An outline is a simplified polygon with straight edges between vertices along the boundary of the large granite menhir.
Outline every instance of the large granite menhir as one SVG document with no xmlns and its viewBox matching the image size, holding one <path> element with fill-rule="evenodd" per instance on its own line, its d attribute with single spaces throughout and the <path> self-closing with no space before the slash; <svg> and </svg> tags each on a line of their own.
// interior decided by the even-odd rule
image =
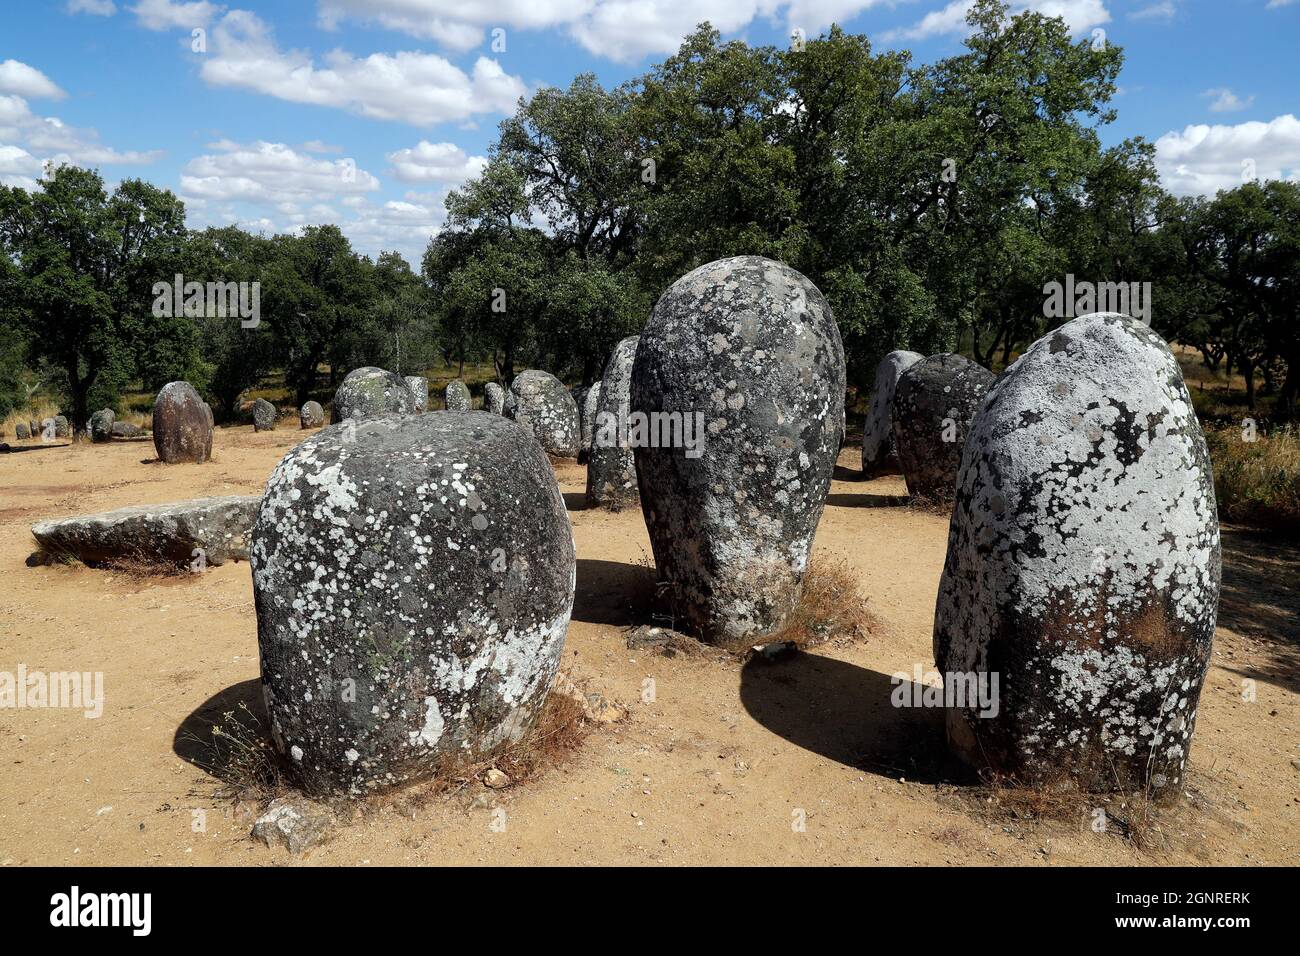
<svg viewBox="0 0 1300 956">
<path fill-rule="evenodd" d="M 898 461 L 910 495 L 937 501 L 952 501 L 957 473 L 968 428 L 994 379 L 993 373 L 962 356 L 941 353 L 913 363 L 903 371 L 898 380 L 891 405 L 891 421 Z"/>
<path fill-rule="evenodd" d="M 1035 342 L 994 384 L 966 440 L 935 618 L 934 653 L 941 672 L 1000 678 L 996 714 L 969 704 L 948 710 L 948 736 L 954 751 L 973 766 L 1031 784 L 1071 781 L 1083 790 L 1123 790 L 1156 795 L 1182 789 L 1201 689 L 1211 653 L 1222 573 L 1215 493 L 1206 444 L 1177 362 L 1164 341 L 1141 322 L 1116 313 L 1078 317 Z"/>
<path fill-rule="evenodd" d="M 703 446 L 634 448 L 641 502 L 661 582 L 680 619 L 702 639 L 733 646 L 779 629 L 797 605 L 813 539 L 830 484 L 840 436 L 845 385 L 844 352 L 831 309 L 819 290 L 805 276 L 776 261 L 751 256 L 712 261 L 681 278 L 659 299 L 637 345 L 631 378 L 631 408 L 663 419 L 664 413 L 700 417 Z"/>
<path fill-rule="evenodd" d="M 187 382 L 177 381 L 166 384 L 157 395 L 153 411 L 152 426 L 153 439 L 159 460 L 166 463 L 203 463 L 211 458 L 213 439 L 213 427 L 207 407 L 196 390 Z"/>
<path fill-rule="evenodd" d="M 912 365 L 923 360 L 924 356 L 909 350 L 896 350 L 887 354 L 877 365 L 868 411 L 864 424 L 862 451 L 862 470 L 864 479 L 900 473 L 892 425 L 892 402 L 899 377 Z"/>
<path fill-rule="evenodd" d="M 606 364 L 602 381 L 593 386 L 596 396 L 592 418 L 587 477 L 586 499 L 589 506 L 604 506 L 615 510 L 639 503 L 639 499 L 634 450 L 630 447 L 626 431 L 619 427 L 620 421 L 630 417 L 632 371 L 639 337 L 633 336 L 622 339 L 616 346 Z"/>
<path fill-rule="evenodd" d="M 310 791 L 358 793 L 380 790 L 431 774 L 450 761 L 479 757 L 521 738 L 537 717 L 558 668 L 573 602 L 576 566 L 571 525 L 550 463 L 529 432 L 500 416 L 474 411 L 374 418 L 325 428 L 286 454 L 269 479 L 253 535 L 251 552 L 263 685 L 273 738 Z"/>
</svg>

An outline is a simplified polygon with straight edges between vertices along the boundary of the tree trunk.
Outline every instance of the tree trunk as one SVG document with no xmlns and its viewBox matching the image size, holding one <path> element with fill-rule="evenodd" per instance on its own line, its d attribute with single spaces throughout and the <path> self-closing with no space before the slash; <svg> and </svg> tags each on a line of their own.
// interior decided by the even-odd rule
<svg viewBox="0 0 1300 956">
<path fill-rule="evenodd" d="M 1253 413 L 1256 409 L 1255 364 L 1249 359 L 1243 357 L 1239 363 L 1245 382 L 1247 405 Z"/>
</svg>

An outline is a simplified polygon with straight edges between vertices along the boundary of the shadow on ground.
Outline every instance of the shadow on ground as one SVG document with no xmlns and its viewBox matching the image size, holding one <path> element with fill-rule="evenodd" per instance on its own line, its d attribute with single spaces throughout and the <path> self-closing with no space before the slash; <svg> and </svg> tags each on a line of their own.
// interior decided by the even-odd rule
<svg viewBox="0 0 1300 956">
<path fill-rule="evenodd" d="M 664 622 L 656 619 L 655 585 L 656 579 L 653 570 L 642 565 L 596 559 L 578 558 L 577 563 L 577 575 L 575 599 L 572 619 L 579 622 L 625 627 Z"/>
<path fill-rule="evenodd" d="M 269 721 L 265 710 L 260 677 L 234 684 L 211 697 L 185 718 L 175 732 L 173 740 L 173 752 L 182 759 L 223 781 L 231 781 L 237 777 L 243 777 L 251 748 L 270 748 Z M 222 728 L 218 735 L 213 732 L 216 727 Z"/>
<path fill-rule="evenodd" d="M 830 506 L 845 507 L 873 508 L 878 507 L 901 507 L 909 505 L 909 498 L 905 495 L 888 495 L 869 493 L 832 493 L 827 496 L 826 504 Z"/>
<path fill-rule="evenodd" d="M 1300 543 L 1285 540 L 1270 532 L 1224 527 L 1222 531 L 1223 576 L 1218 625 L 1257 641 L 1268 660 L 1262 667 L 1231 667 L 1229 659 L 1222 659 L 1223 668 L 1244 677 L 1266 681 L 1300 693 Z"/>
<path fill-rule="evenodd" d="M 741 670 L 741 701 L 751 717 L 772 732 L 798 746 L 851 767 L 882 776 L 932 784 L 978 782 L 976 777 L 950 756 L 945 738 L 942 708 L 894 707 L 890 699 L 898 689 L 889 676 L 847 662 L 814 654 L 798 654 L 772 662 L 753 657 Z M 904 680 L 899 691 L 912 700 L 913 681 Z"/>
</svg>

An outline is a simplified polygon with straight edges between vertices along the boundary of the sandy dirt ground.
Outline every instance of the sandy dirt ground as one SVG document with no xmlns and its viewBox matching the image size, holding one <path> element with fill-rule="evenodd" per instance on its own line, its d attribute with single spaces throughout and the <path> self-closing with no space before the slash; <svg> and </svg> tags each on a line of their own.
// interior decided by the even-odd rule
<svg viewBox="0 0 1300 956">
<path fill-rule="evenodd" d="M 53 447 L 0 456 L 0 670 L 103 671 L 106 703 L 98 720 L 70 710 L 0 709 L 0 864 L 307 865 L 530 863 L 553 864 L 1295 864 L 1300 832 L 1300 550 L 1255 532 L 1225 528 L 1225 586 L 1213 663 L 1202 697 L 1187 800 L 1162 823 L 1158 845 L 1141 848 L 1112 830 L 1095 833 L 1083 808 L 1077 821 L 1026 821 L 1000 809 L 985 811 L 966 777 L 947 759 L 939 711 L 891 707 L 891 674 L 931 668 L 931 620 L 946 541 L 947 519 L 899 505 L 902 480 L 854 481 L 854 450 L 845 449 L 816 540 L 817 551 L 850 564 L 878 620 L 866 641 L 828 645 L 785 661 L 762 664 L 628 650 L 625 628 L 640 619 L 650 584 L 648 542 L 640 513 L 583 511 L 584 468 L 559 466 L 578 549 L 577 599 L 565 652 L 565 670 L 630 709 L 626 721 L 597 730 L 567 763 L 492 797 L 504 816 L 466 792 L 436 798 L 417 812 L 371 811 L 299 861 L 250 840 L 248 817 L 213 795 L 214 783 L 184 744 L 214 714 L 258 697 L 258 655 L 249 566 L 236 562 L 195 575 L 153 579 L 78 566 L 26 567 L 34 520 L 209 495 L 259 492 L 273 465 L 303 434 L 285 427 L 256 435 L 250 427 L 218 429 L 213 462 L 200 466 L 156 464 L 150 441 Z M 654 680 L 654 701 L 643 700 L 647 677 Z"/>
</svg>

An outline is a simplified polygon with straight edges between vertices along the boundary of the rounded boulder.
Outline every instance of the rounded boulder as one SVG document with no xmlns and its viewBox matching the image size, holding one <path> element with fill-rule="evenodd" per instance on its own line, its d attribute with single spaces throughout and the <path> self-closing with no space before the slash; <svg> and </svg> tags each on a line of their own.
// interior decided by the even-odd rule
<svg viewBox="0 0 1300 956">
<path fill-rule="evenodd" d="M 497 382 L 487 382 L 484 389 L 484 404 L 485 410 L 498 415 L 503 414 L 505 399 L 505 391 Z"/>
<path fill-rule="evenodd" d="M 109 442 L 112 438 L 112 426 L 115 420 L 115 413 L 110 409 L 103 409 L 91 415 L 89 429 L 92 442 L 97 443 Z"/>
<path fill-rule="evenodd" d="M 798 603 L 813 538 L 824 505 L 838 451 L 845 386 L 845 355 L 831 309 L 820 291 L 805 277 L 782 263 L 748 255 L 709 263 L 680 278 L 658 301 L 634 351 L 628 440 L 633 447 L 641 502 L 661 582 L 677 616 L 702 639 L 730 645 L 778 630 Z"/>
<path fill-rule="evenodd" d="M 267 431 L 276 429 L 277 411 L 274 405 L 261 397 L 253 402 L 252 414 L 255 431 Z"/>
<path fill-rule="evenodd" d="M 581 429 L 578 409 L 571 395 L 556 377 L 542 370 L 526 370 L 518 375 L 511 384 L 504 404 L 504 415 L 530 430 L 546 453 L 562 458 L 577 458 L 580 447 Z"/>
<path fill-rule="evenodd" d="M 314 400 L 304 403 L 299 412 L 300 428 L 305 429 L 321 428 L 325 423 L 325 415 L 322 406 Z"/>
<path fill-rule="evenodd" d="M 481 756 L 521 738 L 536 719 L 556 673 L 573 604 L 576 564 L 571 525 L 550 464 L 529 433 L 516 424 L 483 412 L 376 418 L 326 428 L 300 443 L 278 465 L 268 482 L 250 543 L 263 684 L 274 742 L 296 767 L 307 790 L 356 793 L 378 790 L 429 775 L 450 761 Z"/>
<path fill-rule="evenodd" d="M 354 370 L 347 375 L 336 391 L 333 402 L 332 415 L 335 423 L 351 419 L 357 420 L 394 414 L 413 414 L 416 410 L 416 400 L 406 380 L 395 373 L 374 367 L 363 367 Z"/>
</svg>

